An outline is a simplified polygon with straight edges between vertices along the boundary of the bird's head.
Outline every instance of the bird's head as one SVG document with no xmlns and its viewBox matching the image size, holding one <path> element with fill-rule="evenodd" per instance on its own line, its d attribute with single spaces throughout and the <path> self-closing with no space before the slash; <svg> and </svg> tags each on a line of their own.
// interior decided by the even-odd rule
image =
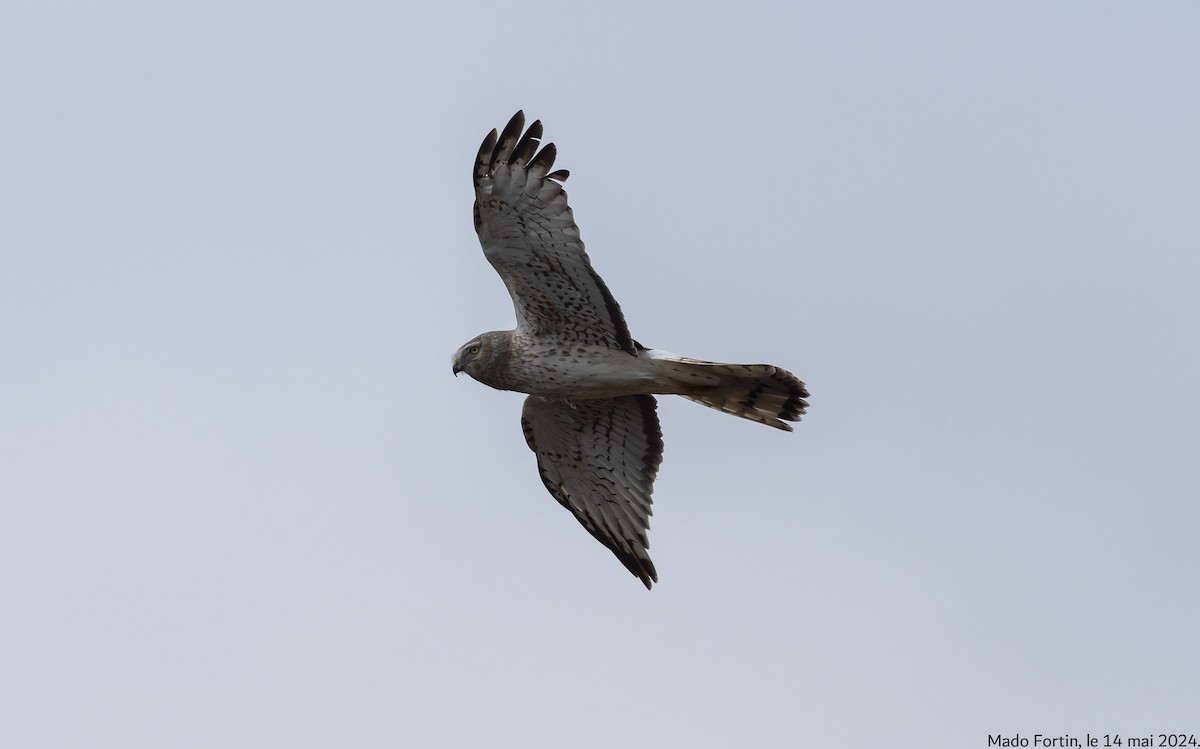
<svg viewBox="0 0 1200 749">
<path fill-rule="evenodd" d="M 486 333 L 472 339 L 459 348 L 453 357 L 452 372 L 456 375 L 460 372 L 465 372 L 477 380 L 484 381 L 484 372 L 491 364 L 497 352 L 498 347 L 494 339 L 495 333 Z"/>
</svg>

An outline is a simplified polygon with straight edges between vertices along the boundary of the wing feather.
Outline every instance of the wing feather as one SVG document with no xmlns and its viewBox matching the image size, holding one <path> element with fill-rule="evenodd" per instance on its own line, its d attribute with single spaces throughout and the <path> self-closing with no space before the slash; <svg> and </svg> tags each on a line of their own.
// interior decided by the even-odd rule
<svg viewBox="0 0 1200 749">
<path fill-rule="evenodd" d="M 564 169 L 549 173 L 557 154 L 552 142 L 537 148 L 543 131 L 537 120 L 523 133 L 524 113 L 518 111 L 498 135 L 494 129 L 482 143 L 473 172 L 476 195 L 474 211 L 476 229 L 486 257 L 500 275 L 513 299 L 519 335 L 551 338 L 557 342 L 599 345 L 619 349 L 636 356 L 637 350 L 616 300 L 591 265 L 561 182 L 569 175 Z"/>
<path fill-rule="evenodd" d="M 530 126 L 518 142 L 511 157 L 511 162 L 515 165 L 525 165 L 537 150 L 543 131 L 542 122 L 536 121 L 530 125 Z"/>
<path fill-rule="evenodd" d="M 519 137 L 524 126 L 524 111 L 518 111 L 510 120 L 501 133 L 497 144 L 490 158 L 490 170 L 494 171 L 498 164 L 509 161 L 516 147 Z M 540 129 L 540 122 L 534 122 L 535 126 Z"/>
<path fill-rule="evenodd" d="M 556 158 L 556 146 L 552 143 L 548 143 L 541 149 L 530 163 L 530 168 L 539 168 L 547 172 L 554 162 Z"/>
<path fill-rule="evenodd" d="M 485 138 L 481 144 L 473 171 L 473 180 L 478 181 L 487 175 L 490 156 L 495 148 L 498 136 L 497 130 L 493 128 Z"/>
<path fill-rule="evenodd" d="M 649 589 L 658 577 L 649 555 L 647 533 L 651 511 L 653 483 L 662 460 L 663 444 L 653 395 L 637 395 L 624 397 L 570 402 L 531 396 L 526 399 L 522 415 L 522 428 L 529 448 L 535 452 L 541 477 L 550 494 L 625 565 Z"/>
</svg>

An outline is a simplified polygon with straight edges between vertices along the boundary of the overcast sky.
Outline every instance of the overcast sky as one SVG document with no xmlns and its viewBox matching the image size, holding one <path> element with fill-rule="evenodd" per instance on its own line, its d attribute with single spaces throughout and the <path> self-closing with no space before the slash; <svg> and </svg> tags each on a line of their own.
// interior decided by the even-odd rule
<svg viewBox="0 0 1200 749">
<path fill-rule="evenodd" d="M 19 748 L 987 746 L 987 736 L 1200 733 L 1198 426 L 1200 363 L 1200 6 L 1190 2 L 560 3 L 8 2 L 0 13 L 0 746 Z M 477 332 L 513 326 L 512 305 L 472 233 L 470 167 L 480 140 L 520 108 L 546 123 L 588 251 L 642 343 L 698 358 L 783 365 L 809 383 L 811 412 L 790 435 L 672 398 L 659 399 L 666 448 L 650 537 L 661 582 L 649 593 L 544 491 L 519 429 L 520 398 L 450 374 L 450 354 Z"/>
</svg>

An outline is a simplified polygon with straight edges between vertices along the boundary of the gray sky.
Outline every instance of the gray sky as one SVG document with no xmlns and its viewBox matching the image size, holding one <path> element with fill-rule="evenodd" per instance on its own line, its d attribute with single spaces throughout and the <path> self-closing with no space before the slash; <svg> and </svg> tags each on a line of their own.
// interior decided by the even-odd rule
<svg viewBox="0 0 1200 749">
<path fill-rule="evenodd" d="M 1192 3 L 869 3 L 504 5 L 477 3 L 15 3 L 0 10 L 0 681 L 0 745 L 7 747 L 472 747 L 986 746 L 987 735 L 1200 733 L 1197 479 L 1200 251 L 1200 7 Z M 480 139 L 519 108 L 546 123 L 590 254 L 642 343 L 704 359 L 777 363 L 797 373 L 813 390 L 811 413 L 791 436 L 672 398 L 659 399 L 666 444 L 650 540 L 662 583 L 649 593 L 544 492 L 518 426 L 521 397 L 450 376 L 450 354 L 476 332 L 512 327 L 513 309 L 471 231 L 469 170 Z"/>
</svg>

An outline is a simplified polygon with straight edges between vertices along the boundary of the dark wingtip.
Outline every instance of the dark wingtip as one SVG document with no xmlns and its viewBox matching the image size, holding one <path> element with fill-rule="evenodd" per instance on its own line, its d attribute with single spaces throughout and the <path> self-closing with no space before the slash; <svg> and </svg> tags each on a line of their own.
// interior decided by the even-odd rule
<svg viewBox="0 0 1200 749">
<path fill-rule="evenodd" d="M 532 170 L 538 168 L 542 168 L 549 172 L 556 158 L 556 148 L 554 143 L 546 143 L 529 162 L 529 168 Z"/>
<path fill-rule="evenodd" d="M 488 174 L 490 170 L 489 166 L 491 155 L 494 150 L 497 140 L 497 130 L 493 128 L 485 138 L 480 147 L 473 173 L 473 177 L 476 184 Z"/>
<path fill-rule="evenodd" d="M 494 128 L 483 141 L 478 154 L 474 171 L 474 178 L 477 184 L 484 178 L 493 173 L 500 163 L 509 163 L 519 166 L 526 166 L 530 169 L 541 168 L 549 172 L 556 158 L 556 148 L 553 143 L 546 143 L 538 150 L 543 133 L 543 126 L 540 120 L 534 120 L 526 130 L 524 124 L 525 119 L 523 110 L 518 110 L 499 134 Z M 570 172 L 564 168 L 547 174 L 547 179 L 563 182 L 569 177 Z"/>
<path fill-rule="evenodd" d="M 540 120 L 535 120 L 521 137 L 514 150 L 510 160 L 515 165 L 524 165 L 534 155 L 543 133 L 543 128 Z"/>
<path fill-rule="evenodd" d="M 658 583 L 658 578 L 656 568 L 647 554 L 645 547 L 638 550 L 620 546 L 612 539 L 606 537 L 601 533 L 591 528 L 587 528 L 591 534 L 613 553 L 632 575 L 640 579 L 647 589 L 651 589 L 653 583 Z"/>
<path fill-rule="evenodd" d="M 497 164 L 506 161 L 510 158 L 519 139 L 524 126 L 524 114 L 522 110 L 518 110 L 509 121 L 501 133 L 489 163 L 489 171 L 494 171 Z"/>
<path fill-rule="evenodd" d="M 627 552 L 616 554 L 620 560 L 633 575 L 641 580 L 647 590 L 651 590 L 653 585 L 658 582 L 657 572 L 652 561 L 647 557 L 638 557 Z M 610 546 L 610 550 L 616 552 L 617 550 Z"/>
</svg>

